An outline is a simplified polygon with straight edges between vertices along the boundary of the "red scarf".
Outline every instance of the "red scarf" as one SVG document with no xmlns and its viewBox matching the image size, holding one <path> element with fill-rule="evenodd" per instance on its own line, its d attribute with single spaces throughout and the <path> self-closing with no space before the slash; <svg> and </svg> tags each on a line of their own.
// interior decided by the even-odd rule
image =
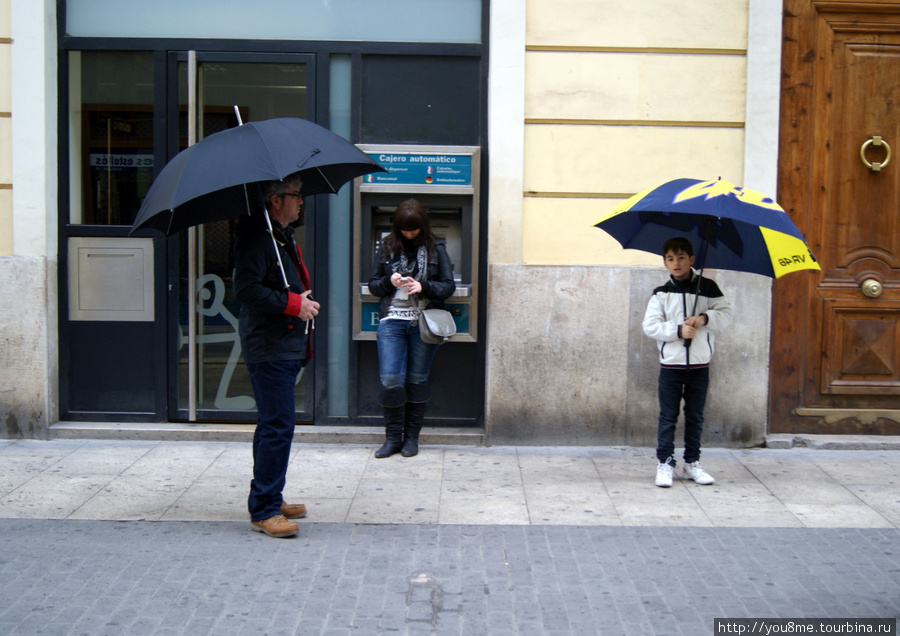
<svg viewBox="0 0 900 636">
<path fill-rule="evenodd" d="M 299 276 L 305 292 L 310 289 L 310 278 L 308 270 L 302 258 L 302 252 L 298 244 L 295 244 L 297 255 L 297 262 L 294 264 L 297 265 Z M 306 356 L 307 360 L 311 360 L 313 356 L 312 343 L 312 333 L 309 333 L 307 339 L 307 347 Z"/>
</svg>

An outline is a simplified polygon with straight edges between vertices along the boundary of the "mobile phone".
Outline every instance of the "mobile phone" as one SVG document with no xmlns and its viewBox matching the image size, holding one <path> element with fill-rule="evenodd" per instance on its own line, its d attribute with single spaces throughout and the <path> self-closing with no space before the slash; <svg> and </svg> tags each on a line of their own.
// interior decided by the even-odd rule
<svg viewBox="0 0 900 636">
<path fill-rule="evenodd" d="M 407 278 L 409 277 L 401 277 L 400 280 L 401 283 L 407 283 L 409 279 Z"/>
</svg>

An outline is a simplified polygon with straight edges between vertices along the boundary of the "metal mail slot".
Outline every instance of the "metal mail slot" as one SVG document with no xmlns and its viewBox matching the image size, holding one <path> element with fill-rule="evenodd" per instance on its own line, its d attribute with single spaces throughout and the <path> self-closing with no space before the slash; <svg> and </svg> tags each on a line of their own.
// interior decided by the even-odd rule
<svg viewBox="0 0 900 636">
<path fill-rule="evenodd" d="M 152 322 L 154 318 L 153 242 L 151 238 L 128 238 L 70 237 L 68 246 L 69 319 L 75 321 L 143 321 Z"/>
</svg>

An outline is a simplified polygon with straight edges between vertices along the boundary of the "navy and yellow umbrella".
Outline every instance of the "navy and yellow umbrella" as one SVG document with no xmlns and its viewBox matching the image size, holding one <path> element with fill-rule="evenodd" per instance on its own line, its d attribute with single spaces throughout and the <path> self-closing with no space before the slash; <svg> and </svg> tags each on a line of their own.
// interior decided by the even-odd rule
<svg viewBox="0 0 900 636">
<path fill-rule="evenodd" d="M 701 272 L 704 267 L 754 273 L 774 278 L 803 269 L 821 270 L 799 230 L 775 200 L 757 191 L 740 187 L 723 180 L 706 181 L 681 177 L 635 195 L 609 211 L 595 225 L 608 233 L 625 248 L 636 249 L 660 255 L 664 242 L 676 236 L 687 238 L 692 244 Z"/>
</svg>

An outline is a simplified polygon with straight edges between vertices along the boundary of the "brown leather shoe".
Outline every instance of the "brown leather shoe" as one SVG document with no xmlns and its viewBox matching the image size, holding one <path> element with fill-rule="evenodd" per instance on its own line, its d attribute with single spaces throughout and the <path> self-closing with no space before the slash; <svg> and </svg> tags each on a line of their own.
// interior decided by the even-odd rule
<svg viewBox="0 0 900 636">
<path fill-rule="evenodd" d="M 282 538 L 296 535 L 299 529 L 298 525 L 289 521 L 282 515 L 277 515 L 258 522 L 251 522 L 250 526 L 251 530 L 264 533 L 271 537 Z"/>
<path fill-rule="evenodd" d="M 289 519 L 302 518 L 306 517 L 307 513 L 306 505 L 302 504 L 294 504 L 282 503 L 280 509 L 285 518 Z"/>
</svg>

